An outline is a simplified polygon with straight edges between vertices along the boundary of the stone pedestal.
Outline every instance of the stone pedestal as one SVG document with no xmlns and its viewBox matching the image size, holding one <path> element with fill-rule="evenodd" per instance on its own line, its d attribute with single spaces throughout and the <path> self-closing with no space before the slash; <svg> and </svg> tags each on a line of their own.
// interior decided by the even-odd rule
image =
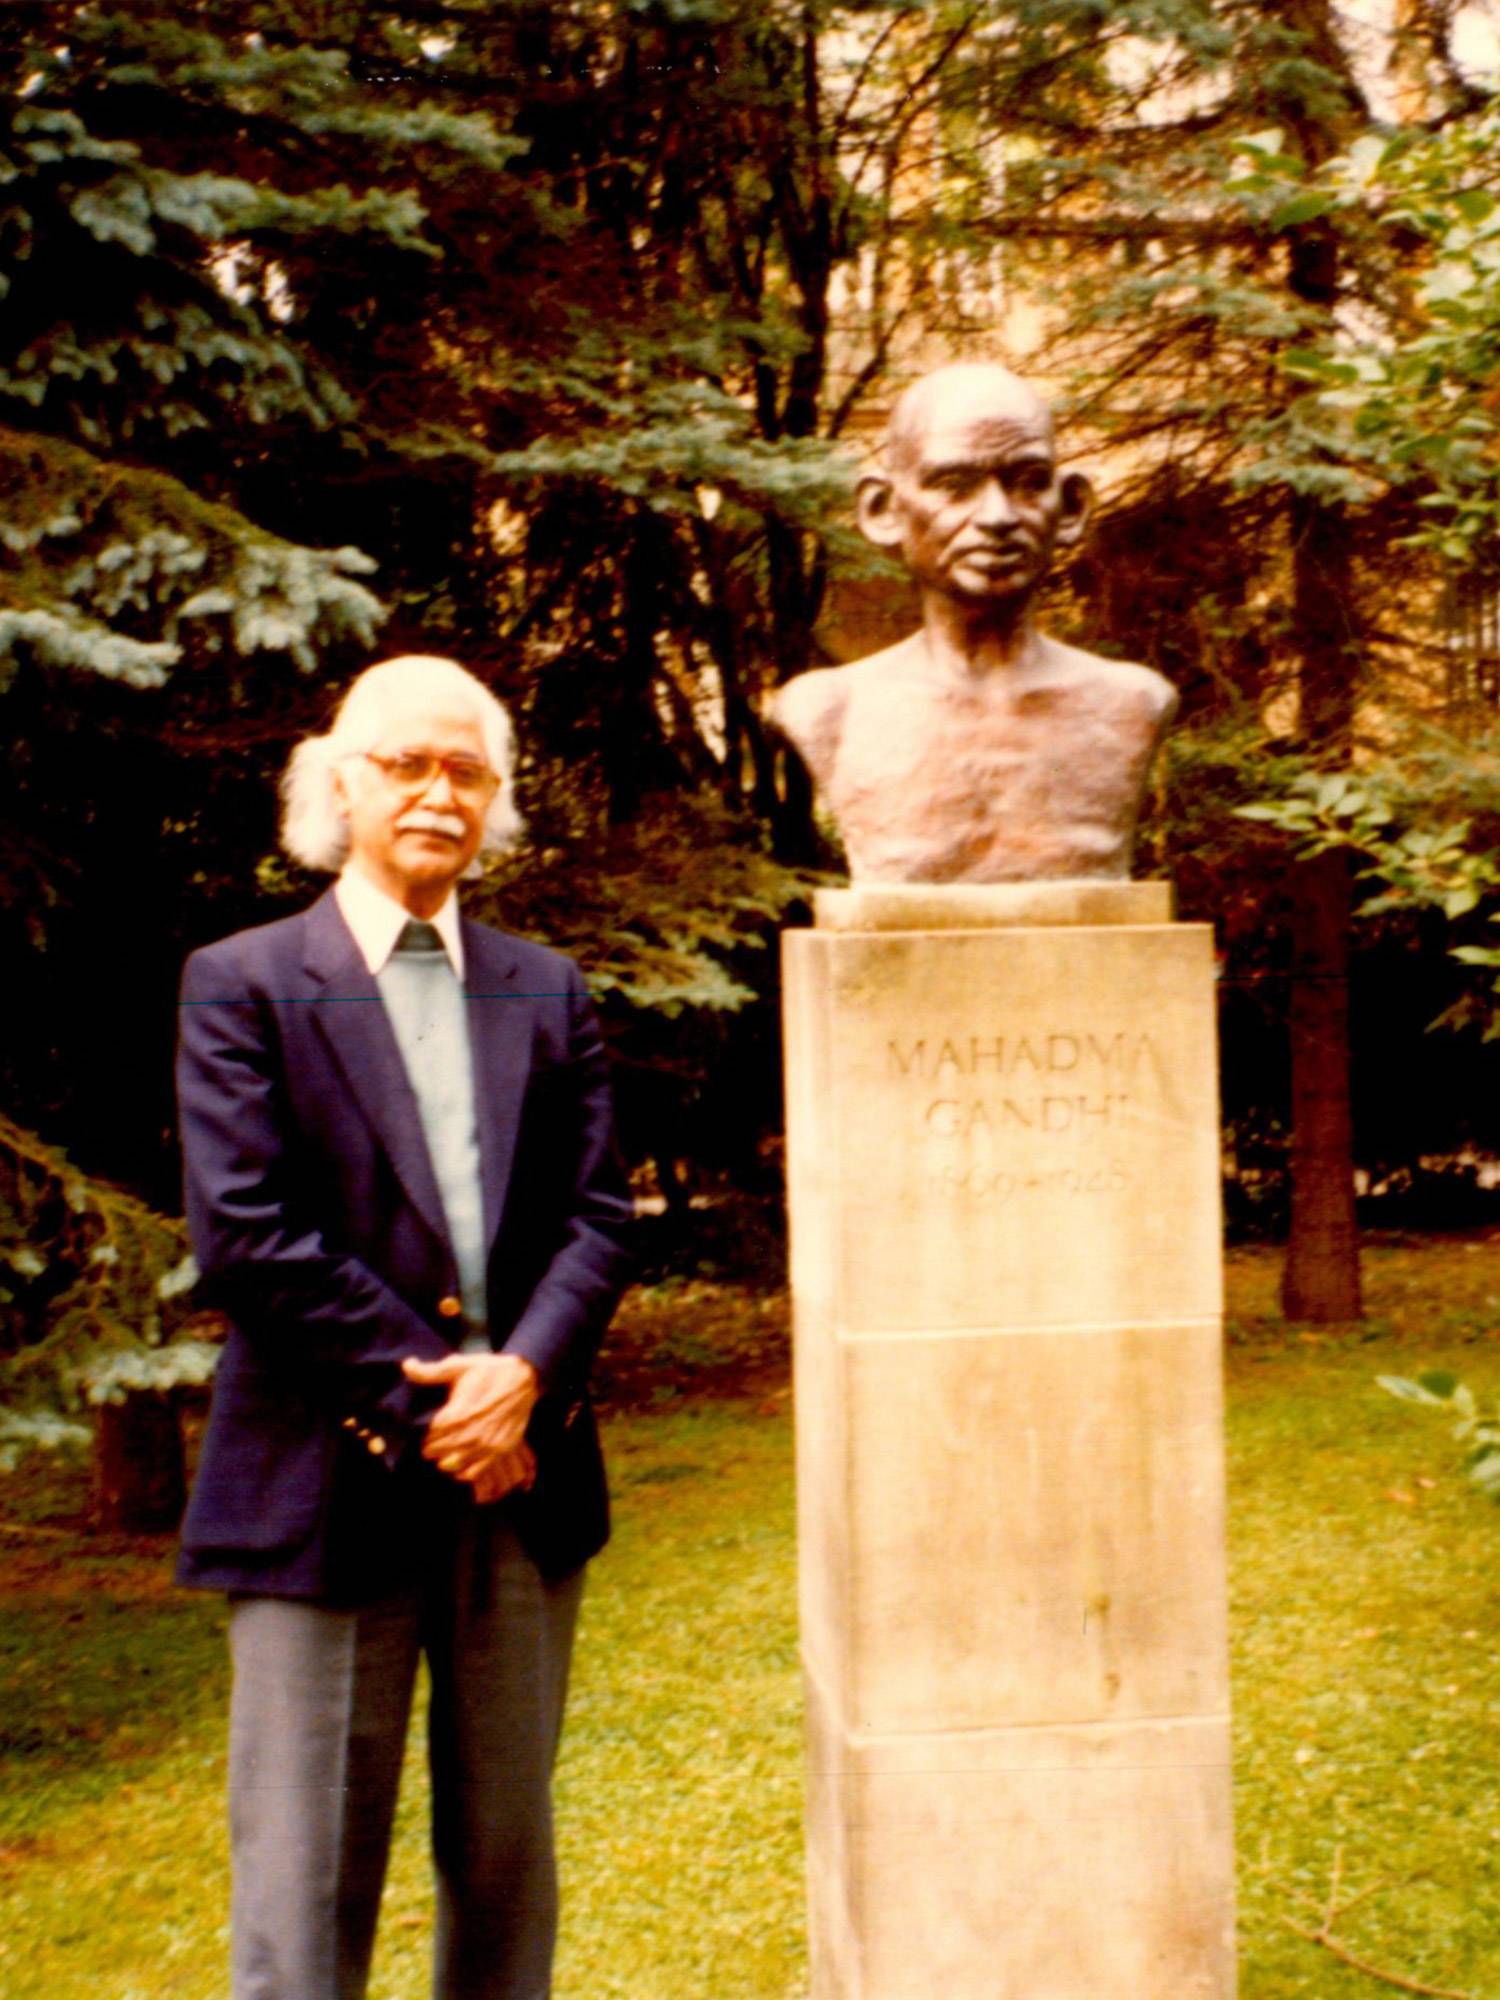
<svg viewBox="0 0 1500 2000">
<path fill-rule="evenodd" d="M 1225 2000 L 1235 1986 L 1223 1516 L 1219 1163 L 1211 934 L 1173 922 L 1162 884 L 1049 883 L 1011 887 L 893 887 L 821 892 L 815 929 L 785 937 L 789 1174 L 795 1319 L 801 1623 L 809 1740 L 808 1852 L 813 2000 Z"/>
</svg>

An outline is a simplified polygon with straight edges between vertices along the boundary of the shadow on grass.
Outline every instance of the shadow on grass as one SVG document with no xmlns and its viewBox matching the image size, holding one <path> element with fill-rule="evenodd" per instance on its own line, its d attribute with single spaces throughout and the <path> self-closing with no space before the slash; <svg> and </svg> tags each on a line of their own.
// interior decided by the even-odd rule
<svg viewBox="0 0 1500 2000">
<path fill-rule="evenodd" d="M 132 1766 L 143 1768 L 195 1723 L 223 1710 L 227 1681 L 221 1605 L 171 1589 L 171 1539 L 127 1539 L 9 1521 L 0 1530 L 0 1595 L 6 1610 L 0 1625 L 0 1834 L 34 1833 L 52 1813 L 115 1789 Z"/>
</svg>

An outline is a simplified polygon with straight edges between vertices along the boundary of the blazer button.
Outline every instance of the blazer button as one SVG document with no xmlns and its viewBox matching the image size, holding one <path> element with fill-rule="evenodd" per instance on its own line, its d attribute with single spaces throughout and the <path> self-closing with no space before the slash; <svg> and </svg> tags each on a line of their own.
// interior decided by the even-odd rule
<svg viewBox="0 0 1500 2000">
<path fill-rule="evenodd" d="M 463 1308 L 461 1299 L 453 1294 L 447 1294 L 439 1299 L 437 1308 L 440 1315 L 449 1319 L 456 1318 L 462 1314 Z"/>
<path fill-rule="evenodd" d="M 380 1455 L 384 1453 L 385 1447 L 385 1440 L 379 1436 L 370 1436 L 367 1441 L 367 1449 L 374 1455 Z"/>
</svg>

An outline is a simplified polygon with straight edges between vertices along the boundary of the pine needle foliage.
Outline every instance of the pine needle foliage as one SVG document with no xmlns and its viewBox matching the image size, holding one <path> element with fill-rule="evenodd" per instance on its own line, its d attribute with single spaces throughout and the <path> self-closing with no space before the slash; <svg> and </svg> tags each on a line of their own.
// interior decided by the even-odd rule
<svg viewBox="0 0 1500 2000">
<path fill-rule="evenodd" d="M 674 1017 L 691 1010 L 734 1013 L 753 1003 L 767 982 L 766 959 L 790 910 L 807 899 L 821 878 L 809 871 L 787 867 L 762 851 L 749 830 L 730 821 L 721 803 L 709 797 L 630 826 L 606 830 L 582 852 L 564 845 L 548 846 L 501 867 L 469 902 L 496 922 L 546 941 L 564 940 L 586 965 L 590 987 L 601 999 Z"/>
<path fill-rule="evenodd" d="M 116 1400 L 131 1390 L 160 1389 L 207 1380 L 217 1355 L 211 1341 L 171 1338 L 184 1314 L 176 1304 L 191 1284 L 184 1230 L 125 1191 L 82 1175 L 65 1156 L 0 1114 L 0 1466 L 9 1465 L 24 1448 L 70 1446 L 86 1441 L 90 1433 L 75 1418 L 89 1403 Z"/>
</svg>

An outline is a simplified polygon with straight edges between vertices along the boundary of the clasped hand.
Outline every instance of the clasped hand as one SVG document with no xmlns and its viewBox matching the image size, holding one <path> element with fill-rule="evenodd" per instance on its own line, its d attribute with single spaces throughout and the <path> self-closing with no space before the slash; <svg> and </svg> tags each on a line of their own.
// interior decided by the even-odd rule
<svg viewBox="0 0 1500 2000">
<path fill-rule="evenodd" d="M 522 1357 L 504 1353 L 456 1353 L 437 1361 L 404 1360 L 403 1373 L 413 1383 L 448 1387 L 446 1400 L 430 1419 L 422 1451 L 441 1471 L 469 1485 L 480 1505 L 497 1501 L 516 1488 L 529 1488 L 535 1477 L 535 1457 L 524 1435 L 540 1390 L 535 1367 Z"/>
</svg>

